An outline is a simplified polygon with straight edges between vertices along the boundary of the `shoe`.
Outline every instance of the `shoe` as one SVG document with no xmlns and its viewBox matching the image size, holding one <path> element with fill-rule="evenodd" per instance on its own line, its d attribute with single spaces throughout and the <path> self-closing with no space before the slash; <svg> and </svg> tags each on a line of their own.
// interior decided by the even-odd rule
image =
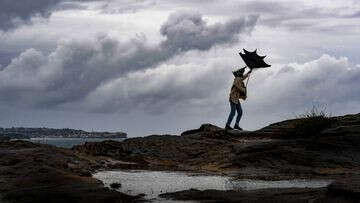
<svg viewBox="0 0 360 203">
<path fill-rule="evenodd" d="M 226 125 L 225 128 L 225 130 L 233 130 L 233 129 L 230 125 Z"/>
<path fill-rule="evenodd" d="M 243 129 L 237 125 L 235 125 L 234 128 L 235 129 L 242 131 L 243 131 Z"/>
</svg>

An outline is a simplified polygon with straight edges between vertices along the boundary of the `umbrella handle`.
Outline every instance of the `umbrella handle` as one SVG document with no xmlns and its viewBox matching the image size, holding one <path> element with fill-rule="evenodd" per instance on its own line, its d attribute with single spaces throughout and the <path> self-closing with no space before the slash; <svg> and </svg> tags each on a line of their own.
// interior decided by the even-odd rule
<svg viewBox="0 0 360 203">
<path fill-rule="evenodd" d="M 251 74 L 251 72 L 247 80 L 245 88 L 246 87 L 247 87 Z"/>
</svg>

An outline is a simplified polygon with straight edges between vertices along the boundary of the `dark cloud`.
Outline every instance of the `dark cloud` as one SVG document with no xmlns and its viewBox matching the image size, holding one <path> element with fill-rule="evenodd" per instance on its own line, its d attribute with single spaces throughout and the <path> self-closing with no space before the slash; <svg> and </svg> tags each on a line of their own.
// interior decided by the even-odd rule
<svg viewBox="0 0 360 203">
<path fill-rule="evenodd" d="M 257 20 L 258 16 L 251 16 L 247 19 L 238 19 L 232 20 L 224 24 L 217 23 L 216 25 L 207 26 L 206 22 L 202 19 L 201 15 L 196 13 L 177 13 L 170 16 L 168 20 L 161 28 L 161 34 L 168 39 L 161 45 L 172 52 L 180 51 L 187 51 L 193 49 L 203 50 L 207 50 L 215 44 L 219 44 L 232 42 L 236 42 L 238 39 L 237 34 L 241 32 L 249 33 L 253 28 Z"/>
<path fill-rule="evenodd" d="M 16 56 L 20 54 L 20 53 L 8 51 L 0 50 L 0 65 L 4 68 L 10 63 L 12 59 L 16 57 Z M 1 67 L 0 70 L 2 70 Z"/>
<path fill-rule="evenodd" d="M 157 4 L 155 0 L 139 0 L 135 1 L 131 0 L 124 0 L 120 1 L 108 1 L 104 3 L 101 7 L 102 11 L 105 13 L 113 14 L 116 13 L 133 13 L 143 9 L 146 9 L 150 7 L 156 6 Z"/>
<path fill-rule="evenodd" d="M 201 15 L 181 12 L 170 16 L 161 29 L 161 33 L 166 39 L 156 46 L 148 46 L 145 37 L 139 37 L 126 42 L 121 42 L 106 36 L 101 36 L 91 41 L 71 41 L 59 44 L 55 51 L 47 56 L 33 48 L 24 52 L 0 72 L 0 90 L 2 102 L 16 102 L 20 105 L 30 105 L 44 108 L 57 106 L 71 102 L 81 101 L 98 87 L 108 81 L 124 76 L 129 73 L 151 68 L 177 55 L 190 50 L 208 50 L 214 46 L 237 41 L 240 33 L 249 33 L 256 24 L 257 17 L 253 16 L 231 20 L 222 24 L 207 25 Z M 162 96 L 154 94 L 154 99 Z M 148 95 L 143 96 L 147 98 L 152 98 Z"/>
<path fill-rule="evenodd" d="M 180 114 L 188 113 L 192 115 L 210 113 L 223 115 L 226 110 L 228 94 L 231 84 L 231 78 L 229 69 L 232 65 L 223 61 L 219 63 L 210 63 L 202 68 L 195 64 L 171 65 L 165 65 L 142 72 L 138 72 L 106 82 L 89 95 L 82 104 L 82 106 L 95 112 L 111 112 L 144 111 L 151 114 L 163 113 L 170 111 Z M 250 82 L 248 100 L 245 104 L 245 111 L 253 120 L 245 121 L 247 126 L 254 126 L 254 121 L 258 127 L 269 119 L 278 120 L 279 115 L 284 116 L 292 117 L 298 113 L 302 113 L 314 105 L 326 107 L 328 111 L 336 115 L 357 110 L 351 107 L 360 104 L 360 92 L 357 87 L 360 82 L 360 66 L 353 65 L 345 57 L 337 58 L 328 55 L 324 55 L 318 59 L 301 64 L 289 64 L 281 66 L 275 66 L 270 69 L 255 71 Z"/>
<path fill-rule="evenodd" d="M 110 81 L 99 87 L 87 97 L 84 103 L 87 109 L 91 109 L 96 112 L 110 112 L 119 111 L 124 112 L 138 110 L 153 114 L 163 113 L 169 110 L 180 109 L 183 113 L 187 111 L 195 113 L 197 112 L 196 108 L 206 106 L 213 102 L 218 102 L 216 97 L 220 91 L 227 90 L 228 73 L 230 72 L 228 63 L 222 61 L 222 64 L 209 64 L 201 69 L 198 65 L 192 64 L 186 64 L 177 66 L 173 65 L 163 65 L 155 69 L 150 69 L 144 72 L 138 72 L 119 78 Z"/>
<path fill-rule="evenodd" d="M 0 29 L 4 30 L 8 30 L 17 26 L 24 23 L 29 23 L 31 18 L 36 15 L 46 17 L 50 15 L 49 9 L 51 8 L 62 0 L 38 0 L 34 1 L 22 0 L 0 0 Z"/>
<path fill-rule="evenodd" d="M 81 4 L 78 4 L 80 3 L 75 1 L 69 2 L 64 1 L 66 2 L 61 2 L 56 5 L 53 10 L 83 10 L 87 9 L 87 7 Z M 85 0 L 88 1 L 90 0 Z M 78 1 L 80 0 L 76 0 Z"/>
<path fill-rule="evenodd" d="M 75 0 L 71 1 L 67 0 L 33 0 L 35 1 L 27 0 L 0 0 L 0 30 L 7 31 L 11 29 L 15 28 L 23 24 L 27 24 L 31 22 L 31 18 L 35 16 L 46 18 L 49 17 L 54 10 L 77 9 L 86 8 L 78 4 L 80 2 L 95 1 L 97 0 Z"/>
</svg>

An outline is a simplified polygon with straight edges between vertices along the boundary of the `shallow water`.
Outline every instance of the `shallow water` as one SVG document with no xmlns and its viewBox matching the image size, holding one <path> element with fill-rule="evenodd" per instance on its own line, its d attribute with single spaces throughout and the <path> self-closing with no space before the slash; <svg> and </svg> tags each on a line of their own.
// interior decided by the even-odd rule
<svg viewBox="0 0 360 203">
<path fill-rule="evenodd" d="M 199 174 L 190 174 L 182 172 L 154 171 L 146 171 L 133 170 L 129 171 L 109 171 L 99 172 L 93 175 L 94 177 L 102 181 L 107 186 L 115 182 L 121 183 L 122 187 L 118 189 L 118 191 L 133 195 L 141 194 L 141 193 L 145 194 L 147 198 L 156 198 L 159 194 L 169 192 L 173 192 L 182 190 L 186 190 L 191 188 L 202 189 L 209 189 L 226 190 L 231 189 L 231 183 L 229 182 L 229 178 L 222 176 L 207 176 Z"/>
<path fill-rule="evenodd" d="M 94 174 L 94 177 L 102 181 L 107 186 L 114 182 L 121 183 L 122 187 L 117 190 L 130 195 L 145 194 L 147 199 L 153 199 L 157 198 L 159 194 L 164 193 L 191 189 L 192 188 L 202 190 L 210 189 L 223 190 L 249 190 L 271 188 L 318 188 L 325 187 L 332 182 L 328 180 L 294 180 L 272 181 L 250 180 L 234 180 L 230 177 L 226 176 L 206 175 L 202 174 L 181 172 L 159 171 L 130 170 L 126 171 L 105 171 Z"/>
</svg>

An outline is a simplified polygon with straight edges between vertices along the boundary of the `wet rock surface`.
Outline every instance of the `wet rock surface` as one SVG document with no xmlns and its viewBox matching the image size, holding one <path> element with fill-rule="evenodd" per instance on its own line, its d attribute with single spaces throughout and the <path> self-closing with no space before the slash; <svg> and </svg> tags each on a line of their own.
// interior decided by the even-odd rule
<svg viewBox="0 0 360 203">
<path fill-rule="evenodd" d="M 279 180 L 306 179 L 330 179 L 334 181 L 327 188 L 313 189 L 301 189 L 297 188 L 281 189 L 266 189 L 254 191 L 206 191 L 189 190 L 166 194 L 161 197 L 172 199 L 195 200 L 206 202 L 260 202 L 264 199 L 275 202 L 331 202 L 336 199 L 340 202 L 359 202 L 360 174 L 360 114 L 333 117 L 330 125 L 324 128 L 298 133 L 297 127 L 300 119 L 291 120 L 275 123 L 257 131 L 226 131 L 222 128 L 209 124 L 204 124 L 198 129 L 190 130 L 178 135 L 154 135 L 143 137 L 127 139 L 123 142 L 107 141 L 76 146 L 71 149 L 65 149 L 22 141 L 0 141 L 0 195 L 4 201 L 15 202 L 48 202 L 49 198 L 53 202 L 130 202 L 141 201 L 141 198 L 123 194 L 103 187 L 101 183 L 91 177 L 91 173 L 101 169 L 138 169 L 161 170 L 185 170 L 228 175 L 240 179 Z M 317 132 L 304 135 L 304 132 Z"/>
<path fill-rule="evenodd" d="M 351 198 L 343 196 L 337 196 L 330 194 L 326 188 L 314 189 L 308 189 L 290 188 L 288 189 L 267 189 L 247 191 L 232 191 L 206 190 L 202 191 L 193 189 L 171 193 L 165 193 L 160 195 L 160 197 L 168 199 L 177 200 L 195 200 L 199 202 L 242 202 L 246 203 L 251 202 L 251 203 L 258 202 L 282 202 L 301 203 L 316 202 L 339 203 L 337 202 L 349 203 L 358 202 L 358 199 Z"/>
<path fill-rule="evenodd" d="M 236 175 L 241 178 L 274 179 L 285 179 L 295 177 L 308 177 L 312 178 L 331 177 L 346 175 L 360 175 L 360 129 L 358 123 L 360 119 L 360 114 L 334 118 L 334 124 L 329 128 L 323 130 L 320 134 L 304 138 L 298 137 L 291 137 L 291 133 L 295 119 L 273 124 L 256 131 L 228 131 L 210 124 L 204 124 L 198 129 L 186 131 L 179 136 L 171 135 L 154 135 L 145 137 L 128 139 L 123 142 L 107 141 L 99 143 L 88 143 L 73 148 L 76 152 L 96 156 L 105 156 L 124 161 L 135 162 L 140 168 L 167 167 L 183 170 L 201 170 Z"/>
<path fill-rule="evenodd" d="M 179 136 L 171 135 L 154 135 L 146 137 L 128 139 L 123 142 L 108 141 L 100 143 L 87 143 L 81 146 L 77 146 L 72 149 L 81 154 L 89 154 L 93 156 L 104 156 L 119 160 L 133 162 L 138 168 L 149 169 L 167 169 L 182 170 L 203 171 L 230 175 L 240 179 L 282 180 L 293 179 L 330 179 L 334 181 L 324 195 L 324 191 L 316 192 L 317 199 L 327 201 L 330 194 L 343 201 L 347 202 L 340 196 L 347 193 L 351 195 L 350 202 L 356 200 L 358 192 L 359 181 L 353 181 L 351 185 L 345 184 L 360 176 L 360 114 L 355 114 L 331 118 L 331 125 L 323 129 L 315 129 L 316 134 L 304 135 L 297 133 L 297 125 L 302 120 L 294 119 L 272 124 L 262 129 L 255 131 L 228 131 L 210 124 L 204 124 L 198 129 L 186 131 Z M 196 195 L 213 194 L 213 192 L 196 191 Z M 268 190 L 269 194 L 275 194 L 273 190 Z M 317 127 L 312 124 L 311 128 Z M 309 194 L 300 192 L 303 195 Z M 194 190 L 189 192 L 193 194 Z M 346 179 L 345 183 L 341 184 Z"/>
<path fill-rule="evenodd" d="M 102 183 L 91 177 L 91 172 L 100 166 L 94 160 L 88 159 L 77 156 L 70 150 L 62 149 L 47 145 L 36 144 L 24 141 L 13 141 L 9 142 L 0 142 L 0 191 L 1 197 L 0 202 L 68 202 L 85 202 L 89 203 L 94 202 L 135 202 L 138 198 L 110 190 L 110 189 L 103 187 Z"/>
<path fill-rule="evenodd" d="M 358 176 L 352 176 L 348 177 L 344 177 L 341 179 L 339 179 L 330 185 L 329 184 L 328 189 L 329 193 L 334 195 L 335 196 L 340 196 L 355 200 L 358 202 L 360 202 L 360 177 Z"/>
</svg>

